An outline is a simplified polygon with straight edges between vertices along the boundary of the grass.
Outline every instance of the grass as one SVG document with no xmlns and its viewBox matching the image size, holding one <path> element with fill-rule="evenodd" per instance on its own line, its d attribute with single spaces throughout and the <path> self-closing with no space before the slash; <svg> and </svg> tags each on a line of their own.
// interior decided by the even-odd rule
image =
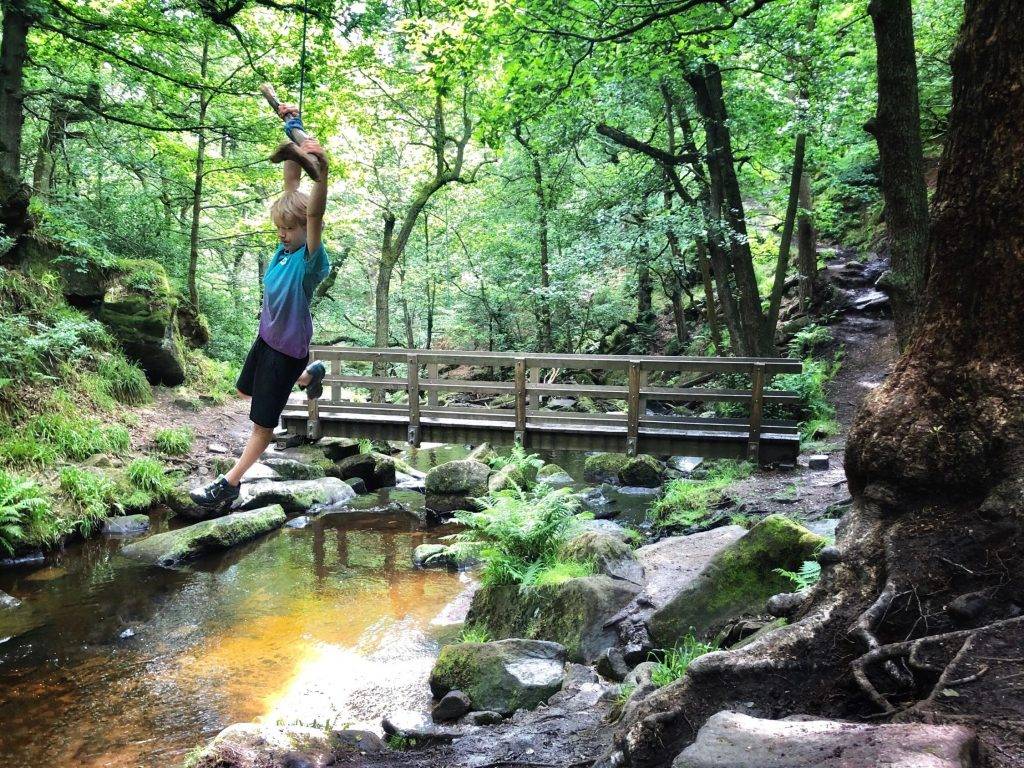
<svg viewBox="0 0 1024 768">
<path fill-rule="evenodd" d="M 191 427 L 176 427 L 159 430 L 153 435 L 153 440 L 158 449 L 164 454 L 172 456 L 179 456 L 188 454 L 192 447 L 194 437 L 194 433 Z"/>
<path fill-rule="evenodd" d="M 710 514 L 713 507 L 721 501 L 724 489 L 733 483 L 749 476 L 753 470 L 751 463 L 720 460 L 709 465 L 706 476 L 700 480 L 680 479 L 674 480 L 667 484 L 664 495 L 651 506 L 651 517 L 656 528 L 688 528 L 705 520 Z"/>
<path fill-rule="evenodd" d="M 126 428 L 119 424 L 107 424 L 100 420 L 89 416 L 73 415 L 73 404 L 57 396 L 52 403 L 58 410 L 36 416 L 15 427 L 10 427 L 0 432 L 0 464 L 17 467 L 49 467 L 61 460 L 72 461 L 82 461 L 95 454 L 102 453 L 118 454 L 126 452 L 130 447 L 130 437 Z"/>
<path fill-rule="evenodd" d="M 59 477 L 59 487 L 64 496 L 70 501 L 77 513 L 71 526 L 83 535 L 88 536 L 95 528 L 97 524 L 112 512 L 121 513 L 123 508 L 119 500 L 120 495 L 117 483 L 103 474 L 74 466 L 70 466 L 61 470 Z"/>
<path fill-rule="evenodd" d="M 485 643 L 490 641 L 490 636 L 486 628 L 477 626 L 468 626 L 463 628 L 459 641 L 465 643 Z"/>
<path fill-rule="evenodd" d="M 175 494 L 177 487 L 177 477 L 167 474 L 163 465 L 157 460 L 150 458 L 139 458 L 128 465 L 125 474 L 126 479 L 132 491 L 131 501 L 125 501 L 125 506 L 132 508 L 148 508 L 153 503 L 166 501 Z"/>
<path fill-rule="evenodd" d="M 540 486 L 531 492 L 516 488 L 500 491 L 485 497 L 486 508 L 479 512 L 461 512 L 456 515 L 456 520 L 467 528 L 456 536 L 457 541 L 479 545 L 483 568 L 480 581 L 486 585 L 518 584 L 532 587 L 540 577 L 550 580 L 564 579 L 569 570 L 558 555 L 561 547 L 568 538 L 580 509 L 579 503 L 569 488 L 554 490 L 546 486 Z"/>
<path fill-rule="evenodd" d="M 652 682 L 658 687 L 663 687 L 683 677 L 692 661 L 701 656 L 718 648 L 712 643 L 705 643 L 698 640 L 691 632 L 683 638 L 681 643 L 671 650 L 666 651 L 661 659 L 653 658 L 657 662 L 657 666 L 652 670 Z"/>
<path fill-rule="evenodd" d="M 575 578 L 579 578 L 593 574 L 595 569 L 592 561 L 582 562 L 570 560 L 557 560 L 546 563 L 533 573 L 528 573 L 523 585 L 540 587 L 558 585 Z"/>
</svg>

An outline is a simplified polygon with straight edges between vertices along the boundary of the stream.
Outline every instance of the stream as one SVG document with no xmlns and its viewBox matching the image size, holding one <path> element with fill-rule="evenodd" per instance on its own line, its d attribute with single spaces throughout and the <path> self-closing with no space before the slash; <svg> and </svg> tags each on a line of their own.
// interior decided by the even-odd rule
<svg viewBox="0 0 1024 768">
<path fill-rule="evenodd" d="M 243 721 L 363 728 L 380 732 L 380 717 L 399 709 L 428 709 L 430 696 L 426 681 L 440 644 L 457 636 L 473 588 L 472 574 L 412 568 L 412 551 L 420 544 L 438 541 L 452 529 L 418 530 L 410 516 L 326 515 L 299 529 L 283 528 L 250 543 L 176 571 L 143 567 L 117 554 L 126 540 L 99 536 L 47 556 L 45 562 L 0 571 L 0 589 L 24 601 L 19 609 L 0 614 L 0 765 L 39 765 L 128 768 L 178 765 L 186 754 L 231 723 Z M 420 470 L 466 455 L 465 446 L 436 446 L 405 450 L 401 457 Z M 619 522 L 642 522 L 651 495 L 613 494 Z M 584 454 L 560 452 L 543 456 L 581 479 Z M 153 532 L 168 528 L 165 514 L 153 512 Z"/>
</svg>

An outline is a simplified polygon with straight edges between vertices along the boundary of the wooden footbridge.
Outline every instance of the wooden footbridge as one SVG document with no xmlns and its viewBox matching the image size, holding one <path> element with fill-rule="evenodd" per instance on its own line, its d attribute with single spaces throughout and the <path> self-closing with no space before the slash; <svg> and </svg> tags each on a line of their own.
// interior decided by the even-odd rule
<svg viewBox="0 0 1024 768">
<path fill-rule="evenodd" d="M 763 463 L 794 462 L 800 448 L 797 422 L 763 419 L 765 404 L 797 403 L 795 392 L 770 390 L 765 387 L 776 374 L 801 372 L 800 361 L 777 358 L 586 355 L 313 346 L 312 357 L 326 363 L 325 394 L 317 401 L 289 404 L 281 418 L 286 431 L 313 439 L 328 436 L 405 441 L 409 442 L 519 444 L 530 449 L 556 449 L 754 459 Z M 674 403 L 744 403 L 749 415 L 741 419 L 647 414 L 650 401 Z M 548 409 L 551 399 L 568 397 L 626 401 L 624 413 L 582 413 Z M 626 371 L 626 385 L 555 383 L 551 372 Z M 442 391 L 493 397 L 502 407 L 478 407 L 465 403 L 441 405 Z M 699 385 L 721 373 L 742 374 L 751 381 L 749 389 L 706 388 Z M 356 393 L 406 391 L 409 398 L 403 403 L 365 402 L 354 399 Z M 648 382 L 656 372 L 694 374 L 678 387 L 652 386 Z M 371 364 L 394 375 L 349 375 L 354 364 Z"/>
</svg>

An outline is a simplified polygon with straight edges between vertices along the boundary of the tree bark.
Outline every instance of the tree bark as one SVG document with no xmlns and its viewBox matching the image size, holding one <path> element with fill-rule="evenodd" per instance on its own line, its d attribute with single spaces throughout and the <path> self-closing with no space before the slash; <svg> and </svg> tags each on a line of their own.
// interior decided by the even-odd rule
<svg viewBox="0 0 1024 768">
<path fill-rule="evenodd" d="M 817 251 L 816 234 L 811 213 L 813 202 L 808 172 L 805 170 L 801 177 L 799 202 L 800 210 L 797 222 L 797 243 L 800 305 L 802 311 L 807 311 L 815 300 L 815 283 L 817 276 Z"/>
<path fill-rule="evenodd" d="M 802 178 L 806 143 L 806 134 L 801 132 L 796 137 L 793 166 L 787 208 L 785 215 L 773 285 L 769 299 L 769 307 L 767 316 L 764 321 L 761 342 L 761 350 L 774 350 L 774 339 L 786 277 L 789 265 L 789 259 L 799 200 L 800 180 Z"/>
<path fill-rule="evenodd" d="M 539 261 L 541 291 L 538 301 L 537 313 L 540 333 L 540 352 L 553 352 L 553 338 L 552 321 L 549 297 L 550 278 L 549 267 L 549 230 L 548 217 L 549 199 L 544 186 L 543 169 L 539 153 L 530 144 L 528 139 L 523 135 L 521 125 L 516 125 L 514 132 L 515 138 L 528 154 L 531 162 L 534 195 L 537 206 L 537 214 Z"/>
<path fill-rule="evenodd" d="M 189 262 L 187 276 L 187 287 L 190 303 L 195 312 L 199 311 L 197 283 L 197 271 L 199 252 L 199 232 L 202 207 L 202 201 L 206 147 L 208 139 L 204 127 L 210 98 L 206 91 L 199 91 L 199 105 L 197 139 L 194 182 L 191 209 Z M 201 81 L 206 81 L 209 52 L 209 41 L 204 39 L 200 67 Z"/>
<path fill-rule="evenodd" d="M 845 465 L 855 504 L 839 526 L 834 556 L 822 563 L 822 576 L 796 620 L 740 650 L 708 654 L 693 662 L 683 678 L 654 692 L 625 714 L 615 736 L 616 750 L 601 765 L 667 766 L 711 715 L 737 701 L 776 720 L 796 712 L 843 719 L 880 718 L 970 725 L 991 768 L 1017 765 L 1024 756 L 1024 740 L 1004 714 L 1018 711 L 1024 663 L 1019 653 L 1000 653 L 1024 644 L 1024 617 L 1019 616 L 1019 596 L 1024 589 L 1024 365 L 1024 202 L 1018 190 L 1024 174 L 1024 56 L 1024 20 L 1016 0 L 970 0 L 952 59 L 953 95 L 947 140 L 940 164 L 926 254 L 930 269 L 922 309 L 908 348 L 885 383 L 868 396 L 851 429 Z M 983 611 L 967 617 L 952 608 L 956 600 L 984 594 Z"/>
<path fill-rule="evenodd" d="M 2 40 L 0 44 L 0 223 L 4 228 L 4 234 L 17 240 L 30 226 L 27 214 L 29 195 L 22 182 L 20 166 L 24 110 L 24 68 L 27 55 L 27 36 L 34 18 L 24 0 L 10 0 L 3 3 Z"/>
<path fill-rule="evenodd" d="M 928 207 L 920 126 L 918 83 L 911 0 L 871 0 L 868 7 L 873 22 L 877 53 L 878 99 L 876 115 L 864 128 L 876 138 L 879 150 L 882 190 L 892 267 L 879 285 L 890 295 L 897 340 L 902 351 L 907 346 L 919 311 L 928 277 L 929 265 L 925 255 L 928 233 Z"/>
</svg>

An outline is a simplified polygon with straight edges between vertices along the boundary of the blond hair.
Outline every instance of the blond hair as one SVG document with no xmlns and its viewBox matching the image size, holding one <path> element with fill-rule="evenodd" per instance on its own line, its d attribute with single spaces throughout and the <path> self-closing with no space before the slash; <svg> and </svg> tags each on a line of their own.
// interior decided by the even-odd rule
<svg viewBox="0 0 1024 768">
<path fill-rule="evenodd" d="M 271 205 L 271 217 L 275 226 L 283 226 L 288 227 L 305 225 L 309 198 L 307 193 L 297 190 L 286 192 Z"/>
</svg>

